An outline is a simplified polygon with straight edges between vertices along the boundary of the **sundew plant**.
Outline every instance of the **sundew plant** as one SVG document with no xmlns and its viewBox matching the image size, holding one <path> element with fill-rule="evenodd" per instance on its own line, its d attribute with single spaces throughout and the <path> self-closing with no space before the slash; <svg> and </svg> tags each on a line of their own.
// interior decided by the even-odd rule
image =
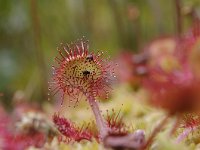
<svg viewBox="0 0 200 150">
<path fill-rule="evenodd" d="M 119 117 L 119 114 L 111 116 L 107 115 L 107 119 L 102 116 L 97 99 L 97 97 L 104 93 L 108 94 L 110 88 L 111 90 L 111 85 L 110 85 L 116 76 L 114 70 L 115 65 L 102 57 L 103 51 L 97 54 L 89 52 L 89 47 L 88 43 L 85 39 L 81 39 L 69 44 L 63 45 L 62 43 L 58 50 L 60 57 L 55 57 L 56 63 L 57 61 L 57 66 L 53 66 L 53 80 L 50 84 L 49 90 L 54 93 L 61 92 L 62 104 L 65 99 L 65 96 L 69 96 L 70 103 L 71 102 L 75 101 L 74 108 L 79 101 L 80 95 L 85 97 L 85 99 L 89 104 L 95 117 L 97 127 L 98 131 L 97 135 L 92 135 L 88 125 L 84 130 L 83 128 L 79 129 L 72 123 L 68 120 L 64 118 L 60 118 L 58 115 L 54 115 L 53 118 L 54 123 L 56 124 L 59 131 L 67 138 L 77 141 L 81 141 L 83 139 L 91 140 L 95 136 L 97 141 L 103 143 L 107 147 L 124 147 L 137 148 L 143 144 L 144 139 L 144 135 L 143 131 L 138 131 L 132 135 L 129 135 L 125 125 Z M 120 140 L 124 141 L 120 143 L 115 142 L 115 140 Z M 129 142 L 133 142 L 133 143 L 126 145 Z M 130 139 L 129 136 L 133 136 Z"/>
<path fill-rule="evenodd" d="M 76 106 L 80 99 L 79 98 L 80 95 L 83 95 L 88 102 L 91 107 L 96 119 L 97 125 L 99 129 L 100 135 L 100 139 L 106 136 L 108 131 L 106 124 L 101 115 L 100 111 L 96 97 L 103 91 L 107 94 L 108 93 L 107 88 L 110 88 L 109 83 L 113 76 L 115 77 L 111 64 L 101 58 L 102 52 L 96 55 L 89 52 L 89 47 L 88 43 L 85 39 L 81 39 L 77 41 L 66 46 L 62 44 L 58 51 L 61 57 L 57 57 L 54 59 L 58 62 L 58 66 L 53 66 L 54 71 L 53 72 L 53 81 L 49 83 L 55 87 L 51 90 L 55 93 L 61 91 L 62 97 L 62 101 L 64 101 L 66 96 L 70 96 L 69 98 L 71 102 L 75 101 L 73 106 Z"/>
<path fill-rule="evenodd" d="M 60 0 L 55 1 L 43 0 L 16 1 L 10 0 L 0 1 L 0 150 L 178 150 L 198 150 L 200 146 L 200 13 L 200 0 L 195 0 L 88 0 Z"/>
</svg>

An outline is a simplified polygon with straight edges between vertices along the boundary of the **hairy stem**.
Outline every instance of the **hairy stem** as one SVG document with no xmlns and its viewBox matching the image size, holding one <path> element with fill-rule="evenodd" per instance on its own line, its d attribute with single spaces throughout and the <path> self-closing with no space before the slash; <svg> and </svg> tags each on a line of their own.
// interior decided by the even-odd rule
<svg viewBox="0 0 200 150">
<path fill-rule="evenodd" d="M 151 134 L 143 148 L 144 149 L 146 149 L 152 142 L 154 138 L 162 129 L 167 122 L 169 118 L 169 115 L 167 115 L 160 123 L 153 131 L 152 134 Z"/>
<path fill-rule="evenodd" d="M 192 128 L 191 126 L 190 128 L 186 128 L 177 138 L 176 143 L 180 143 L 182 141 L 193 131 L 198 127 L 194 127 Z"/>
<path fill-rule="evenodd" d="M 97 102 L 93 96 L 89 96 L 87 97 L 90 105 L 94 114 L 96 121 L 97 126 L 99 131 L 100 139 L 101 140 L 102 140 L 107 136 L 108 132 L 108 128 L 105 121 L 104 120 L 102 116 L 100 111 L 98 102 Z"/>
</svg>

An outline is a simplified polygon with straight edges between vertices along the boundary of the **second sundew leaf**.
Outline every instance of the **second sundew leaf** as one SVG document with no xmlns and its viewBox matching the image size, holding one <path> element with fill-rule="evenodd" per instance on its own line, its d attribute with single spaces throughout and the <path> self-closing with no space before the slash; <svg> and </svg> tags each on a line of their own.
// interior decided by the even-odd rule
<svg viewBox="0 0 200 150">
<path fill-rule="evenodd" d="M 61 117 L 57 114 L 54 114 L 53 117 L 53 121 L 56 126 L 58 130 L 62 135 L 60 138 L 60 141 L 63 141 L 69 143 L 67 142 L 75 141 L 79 142 L 83 140 L 86 140 L 91 141 L 94 135 L 93 134 L 88 128 L 90 126 L 86 125 L 81 127 L 76 126 L 75 123 L 74 123 L 67 119 L 63 117 Z"/>
</svg>

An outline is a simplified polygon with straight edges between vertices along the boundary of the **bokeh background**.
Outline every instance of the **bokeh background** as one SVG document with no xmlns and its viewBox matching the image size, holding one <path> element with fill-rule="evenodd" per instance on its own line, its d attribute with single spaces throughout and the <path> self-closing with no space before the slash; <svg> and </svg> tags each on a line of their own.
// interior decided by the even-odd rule
<svg viewBox="0 0 200 150">
<path fill-rule="evenodd" d="M 0 96 L 1 104 L 8 108 L 12 108 L 13 97 L 18 96 L 23 96 L 28 100 L 40 103 L 47 101 L 48 85 L 48 81 L 51 75 L 51 65 L 54 57 L 57 53 L 56 48 L 61 42 L 69 42 L 85 36 L 90 42 L 90 49 L 95 51 L 102 50 L 107 50 L 108 54 L 114 57 L 123 51 L 138 51 L 144 48 L 149 41 L 158 37 L 170 35 L 175 36 L 188 28 L 191 24 L 194 15 L 200 15 L 200 0 L 109 0 L 47 0 L 0 0 L 0 93 L 4 96 Z M 181 8 L 179 7 L 181 3 Z"/>
</svg>

